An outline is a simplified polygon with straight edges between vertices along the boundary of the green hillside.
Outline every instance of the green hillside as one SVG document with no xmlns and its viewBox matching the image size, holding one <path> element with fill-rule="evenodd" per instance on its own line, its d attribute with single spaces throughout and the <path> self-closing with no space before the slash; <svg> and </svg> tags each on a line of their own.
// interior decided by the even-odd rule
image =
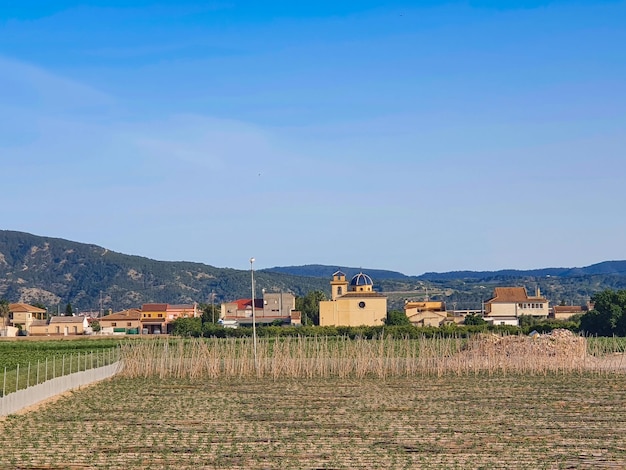
<svg viewBox="0 0 626 470">
<path fill-rule="evenodd" d="M 173 303 L 210 302 L 211 294 L 215 293 L 214 303 L 251 296 L 250 271 L 219 268 L 199 263 L 187 262 L 167 262 L 113 252 L 102 247 L 55 238 L 37 236 L 26 233 L 11 231 L 0 231 L 0 296 L 12 302 L 20 301 L 43 304 L 50 309 L 63 308 L 68 303 L 80 311 L 99 309 L 101 295 L 104 309 L 118 310 L 131 307 L 140 307 L 143 303 L 154 302 Z M 277 273 L 257 272 L 254 277 L 258 295 L 262 290 L 291 292 L 301 296 L 310 290 L 327 289 L 328 283 L 326 279 L 307 278 Z"/>
<path fill-rule="evenodd" d="M 142 257 L 122 254 L 94 245 L 12 231 L 0 231 L 0 297 L 12 302 L 43 303 L 50 311 L 63 310 L 68 302 L 77 311 L 98 311 L 101 297 L 103 309 L 116 311 L 150 302 L 169 303 L 209 303 L 213 292 L 215 304 L 238 298 L 251 297 L 250 271 L 215 267 L 199 263 L 158 261 Z M 626 261 L 610 261 L 583 268 L 551 268 L 523 271 L 514 270 L 481 272 L 430 273 L 419 276 L 409 276 L 391 271 L 363 269 L 374 281 L 376 290 L 388 295 L 390 309 L 401 309 L 406 300 L 434 299 L 446 301 L 450 309 L 479 309 L 484 301 L 490 298 L 496 286 L 524 286 L 533 294 L 538 287 L 553 305 L 561 303 L 577 305 L 585 304 L 592 295 L 605 289 L 626 289 Z M 267 269 L 255 272 L 257 296 L 262 290 L 292 292 L 299 297 L 313 290 L 320 290 L 328 295 L 330 275 L 339 268 L 349 276 L 362 269 L 334 266 L 310 265 Z"/>
</svg>

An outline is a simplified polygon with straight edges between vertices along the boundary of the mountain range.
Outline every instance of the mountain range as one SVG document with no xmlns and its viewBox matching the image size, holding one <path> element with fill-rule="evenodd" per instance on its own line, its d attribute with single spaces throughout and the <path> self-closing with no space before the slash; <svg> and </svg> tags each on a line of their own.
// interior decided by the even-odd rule
<svg viewBox="0 0 626 470">
<path fill-rule="evenodd" d="M 52 310 L 64 309 L 68 302 L 78 311 L 119 310 L 152 302 L 173 303 L 217 303 L 238 298 L 248 298 L 252 295 L 250 271 L 214 267 L 203 263 L 159 261 L 143 257 L 118 253 L 99 246 L 15 231 L 0 230 L 0 297 L 12 302 L 24 302 L 41 304 Z M 593 294 L 607 288 L 619 289 L 626 288 L 626 261 L 608 261 L 581 268 L 548 268 L 531 270 L 461 271 L 410 276 L 400 272 L 339 266 L 315 265 L 277 267 L 255 271 L 255 290 L 258 297 L 262 290 L 291 292 L 300 297 L 313 289 L 329 293 L 329 280 L 335 271 L 340 270 L 350 277 L 362 270 L 374 279 L 375 288 L 388 296 L 391 308 L 400 308 L 405 300 L 421 298 L 441 299 L 452 303 L 458 308 L 476 308 L 491 295 L 494 287 L 500 285 L 521 285 L 531 289 L 537 288 L 553 302 L 583 304 Z"/>
<path fill-rule="evenodd" d="M 319 277 L 330 278 L 335 271 L 340 270 L 350 277 L 360 272 L 364 272 L 376 279 L 412 279 L 433 281 L 438 280 L 467 279 L 486 279 L 496 277 L 573 277 L 577 276 L 613 274 L 626 275 L 626 261 L 606 261 L 585 267 L 565 268 L 545 268 L 529 270 L 514 270 L 510 269 L 494 271 L 455 271 L 442 273 L 428 272 L 421 275 L 413 276 L 394 271 L 345 267 L 337 267 L 322 265 L 310 265 L 277 267 L 266 269 L 265 271 L 282 273 L 300 276 Z"/>
</svg>

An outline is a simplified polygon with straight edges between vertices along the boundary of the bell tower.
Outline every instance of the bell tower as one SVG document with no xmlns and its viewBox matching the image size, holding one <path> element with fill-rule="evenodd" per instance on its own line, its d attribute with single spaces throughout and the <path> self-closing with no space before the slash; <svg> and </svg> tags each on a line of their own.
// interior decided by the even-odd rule
<svg viewBox="0 0 626 470">
<path fill-rule="evenodd" d="M 342 271 L 338 271 L 333 274 L 333 278 L 331 282 L 331 300 L 335 300 L 339 297 L 345 295 L 348 291 L 348 281 L 346 281 L 346 276 Z"/>
</svg>

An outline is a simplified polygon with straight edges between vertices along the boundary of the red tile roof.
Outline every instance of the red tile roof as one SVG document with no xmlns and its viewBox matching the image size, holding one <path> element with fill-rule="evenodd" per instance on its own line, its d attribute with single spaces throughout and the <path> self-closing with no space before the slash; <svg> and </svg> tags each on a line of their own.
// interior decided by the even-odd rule
<svg viewBox="0 0 626 470">
<path fill-rule="evenodd" d="M 28 304 L 22 303 L 10 303 L 9 308 L 10 312 L 14 313 L 19 312 L 42 313 L 46 313 L 46 310 Z"/>
<path fill-rule="evenodd" d="M 143 304 L 141 310 L 145 312 L 147 311 L 154 312 L 165 312 L 167 309 L 168 304 L 156 303 L 150 303 L 146 304 Z"/>
<path fill-rule="evenodd" d="M 579 306 L 554 306 L 553 308 L 555 313 L 581 313 L 587 309 L 583 309 L 583 307 Z"/>
<path fill-rule="evenodd" d="M 540 297 L 528 297 L 525 287 L 496 287 L 494 297 L 487 302 L 490 303 L 513 303 L 533 301 L 545 302 L 547 299 Z"/>
<path fill-rule="evenodd" d="M 250 309 L 252 308 L 252 303 L 251 299 L 238 299 L 232 302 L 237 304 L 237 310 L 241 310 Z M 255 309 L 262 309 L 264 308 L 263 299 L 255 299 Z"/>
<path fill-rule="evenodd" d="M 103 321 L 110 321 L 131 320 L 137 320 L 141 319 L 141 314 L 142 316 L 141 310 L 137 309 L 129 309 L 122 311 L 113 313 L 105 316 L 100 319 Z"/>
<path fill-rule="evenodd" d="M 54 316 L 50 318 L 50 324 L 57 323 L 84 323 L 86 317 L 82 316 Z"/>
</svg>

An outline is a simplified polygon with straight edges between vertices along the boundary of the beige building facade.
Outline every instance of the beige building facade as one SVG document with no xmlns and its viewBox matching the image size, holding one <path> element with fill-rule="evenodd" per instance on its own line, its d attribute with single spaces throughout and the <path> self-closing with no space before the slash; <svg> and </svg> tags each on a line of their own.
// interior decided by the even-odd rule
<svg viewBox="0 0 626 470">
<path fill-rule="evenodd" d="M 141 325 L 142 311 L 139 309 L 128 309 L 122 311 L 113 313 L 105 316 L 100 319 L 99 322 L 102 334 L 139 334 L 141 331 Z"/>
<path fill-rule="evenodd" d="M 551 317 L 557 320 L 568 320 L 576 315 L 582 315 L 588 311 L 588 307 L 576 306 L 553 306 Z"/>
<path fill-rule="evenodd" d="M 285 324 L 297 325 L 301 324 L 301 314 L 295 310 L 296 306 L 295 297 L 292 293 L 284 292 L 267 292 L 264 290 L 261 298 L 254 299 L 254 315 L 257 324 L 268 324 L 279 321 Z M 221 303 L 220 320 L 228 322 L 236 321 L 239 325 L 251 325 L 253 316 L 252 305 L 253 307 L 252 299 L 240 299 L 230 302 Z"/>
<path fill-rule="evenodd" d="M 524 287 L 496 287 L 494 293 L 494 297 L 486 302 L 485 307 L 484 319 L 489 322 L 495 325 L 519 325 L 519 317 L 525 315 L 540 318 L 548 318 L 549 310 L 549 304 L 548 300 L 542 297 L 538 287 L 535 296 L 529 296 Z"/>
<path fill-rule="evenodd" d="M 319 302 L 319 309 L 320 326 L 376 326 L 383 325 L 387 316 L 387 297 L 374 291 L 372 279 L 364 273 L 356 274 L 349 283 L 342 271 L 336 271 L 330 281 L 331 289 L 331 300 Z"/>
<path fill-rule="evenodd" d="M 50 318 L 49 322 L 42 320 L 38 320 L 31 325 L 30 334 L 34 336 L 39 336 L 43 335 L 50 336 L 69 336 L 82 335 L 87 332 L 89 327 L 87 317 L 81 316 L 54 316 Z"/>
<path fill-rule="evenodd" d="M 11 303 L 9 306 L 9 317 L 11 326 L 29 332 L 33 323 L 38 320 L 46 320 L 47 311 L 43 309 L 27 304 L 21 303 Z"/>
<path fill-rule="evenodd" d="M 415 326 L 424 326 L 439 327 L 447 321 L 447 314 L 445 302 L 441 301 L 408 301 L 404 307 L 405 313 L 410 322 Z"/>
</svg>

